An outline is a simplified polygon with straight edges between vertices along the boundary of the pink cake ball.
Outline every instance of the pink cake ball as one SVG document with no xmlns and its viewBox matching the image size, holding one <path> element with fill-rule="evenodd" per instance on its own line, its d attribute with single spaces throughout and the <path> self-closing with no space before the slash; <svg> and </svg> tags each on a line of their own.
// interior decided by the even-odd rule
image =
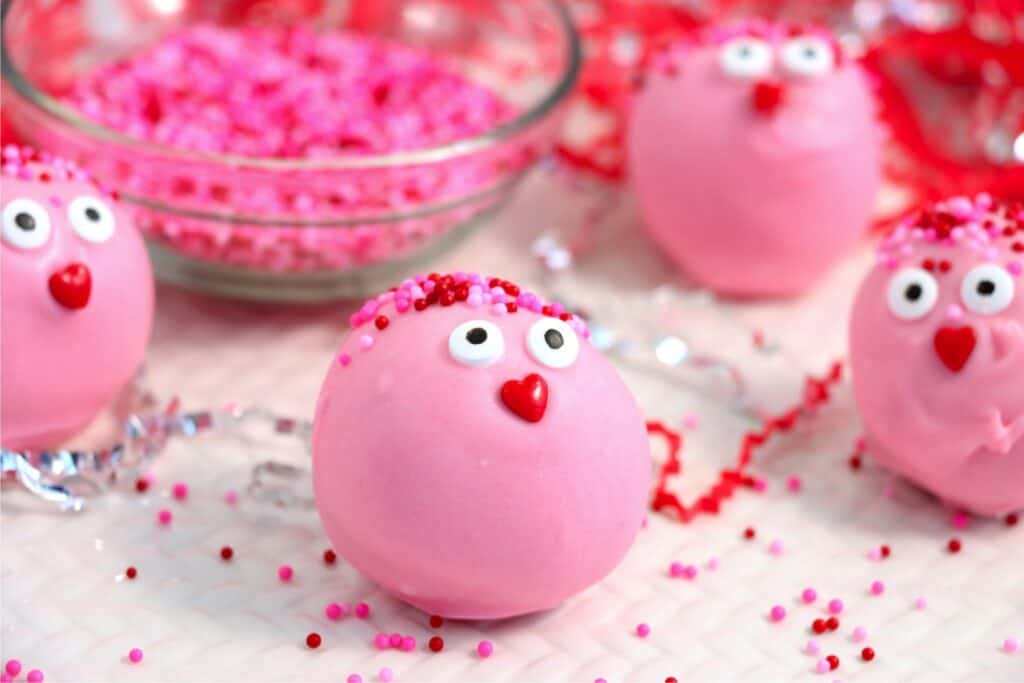
<svg viewBox="0 0 1024 683">
<path fill-rule="evenodd" d="M 320 515 L 333 547 L 357 568 L 387 590 L 429 614 L 453 618 L 492 619 L 550 609 L 606 576 L 623 558 L 644 520 L 651 468 L 646 426 L 634 399 L 609 362 L 590 343 L 584 322 L 536 295 L 503 280 L 459 273 L 415 278 L 368 302 L 352 317 L 353 331 L 340 346 L 350 363 L 332 362 L 318 400 L 313 437 L 314 488 Z"/>
<path fill-rule="evenodd" d="M 628 138 L 628 160 L 633 185 L 646 228 L 666 255 L 699 284 L 729 296 L 791 296 L 807 290 L 866 232 L 881 178 L 880 153 L 881 129 L 877 122 L 876 104 L 865 73 L 858 64 L 844 57 L 834 37 L 825 31 L 753 22 L 709 31 L 697 44 L 677 45 L 656 59 L 632 108 Z"/>
<path fill-rule="evenodd" d="M 6 146 L 2 153 L 3 194 L 0 278 L 2 369 L 0 376 L 0 430 L 4 447 L 16 449 L 54 447 L 78 431 L 115 399 L 140 366 L 151 330 L 154 297 L 152 275 L 143 243 L 121 204 L 94 184 L 74 164 L 29 149 Z"/>
<path fill-rule="evenodd" d="M 868 452 L 882 464 L 914 481 L 952 506 L 984 515 L 1002 515 L 1024 508 L 1024 296 L 1021 276 L 1024 259 L 1024 215 L 1019 208 L 994 205 L 989 197 L 982 195 L 974 199 L 952 198 L 904 220 L 882 244 L 878 265 L 868 274 L 857 296 L 851 319 L 850 354 L 856 400 L 866 427 Z"/>
</svg>

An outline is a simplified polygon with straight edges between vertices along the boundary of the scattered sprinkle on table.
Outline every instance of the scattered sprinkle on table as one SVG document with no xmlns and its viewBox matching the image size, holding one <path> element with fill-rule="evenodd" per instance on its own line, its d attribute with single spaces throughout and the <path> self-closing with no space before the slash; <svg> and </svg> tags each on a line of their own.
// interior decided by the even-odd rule
<svg viewBox="0 0 1024 683">
<path fill-rule="evenodd" d="M 479 642 L 477 647 L 477 651 L 480 657 L 485 658 L 490 657 L 494 649 L 493 644 L 487 640 L 483 640 Z"/>
<path fill-rule="evenodd" d="M 444 647 L 444 641 L 441 637 L 437 636 L 432 636 L 428 642 L 428 646 L 431 651 L 436 653 L 442 651 Z"/>
<path fill-rule="evenodd" d="M 225 546 L 220 549 L 220 556 L 224 561 L 228 561 L 232 559 L 233 555 L 233 549 L 229 546 Z"/>
<path fill-rule="evenodd" d="M 140 663 L 143 659 L 143 651 L 138 648 L 132 648 L 129 652 L 128 657 L 129 661 L 133 663 Z"/>
<path fill-rule="evenodd" d="M 307 635 L 305 641 L 308 648 L 313 649 L 319 648 L 322 642 L 322 638 L 318 633 L 312 632 Z"/>
<path fill-rule="evenodd" d="M 328 565 L 332 565 L 336 563 L 337 557 L 336 553 L 331 549 L 326 549 L 323 554 L 323 559 L 324 563 Z"/>
</svg>

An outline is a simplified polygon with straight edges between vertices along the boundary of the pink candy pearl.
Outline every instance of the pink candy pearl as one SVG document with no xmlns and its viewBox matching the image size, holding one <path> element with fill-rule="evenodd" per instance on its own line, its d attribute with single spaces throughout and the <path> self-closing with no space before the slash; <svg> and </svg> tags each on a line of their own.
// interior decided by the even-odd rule
<svg viewBox="0 0 1024 683">
<path fill-rule="evenodd" d="M 351 357 L 347 354 L 343 353 L 339 355 L 337 360 L 342 367 L 347 367 L 351 362 Z"/>
<path fill-rule="evenodd" d="M 915 601 L 914 605 L 916 609 L 921 610 L 925 609 L 927 606 L 927 600 L 923 597 L 918 597 Z"/>
<path fill-rule="evenodd" d="M 714 571 L 719 567 L 719 559 L 713 556 L 707 561 L 707 565 L 708 569 Z"/>
<path fill-rule="evenodd" d="M 184 500 L 187 498 L 189 490 L 187 484 L 181 482 L 177 482 L 172 487 L 172 496 L 177 500 Z"/>
<path fill-rule="evenodd" d="M 382 650 L 388 649 L 390 646 L 390 638 L 388 634 L 383 632 L 376 633 L 374 640 L 374 644 L 377 649 Z"/>
<path fill-rule="evenodd" d="M 773 555 L 781 555 L 784 549 L 783 541 L 776 539 L 771 542 L 769 546 L 769 552 Z"/>
<path fill-rule="evenodd" d="M 857 626 L 853 632 L 853 638 L 855 642 L 860 642 L 864 641 L 867 637 L 867 629 L 862 626 Z"/>
<path fill-rule="evenodd" d="M 812 603 L 816 600 L 817 596 L 816 591 L 812 588 L 805 588 L 801 595 L 802 601 L 808 604 Z"/>
<path fill-rule="evenodd" d="M 807 642 L 805 649 L 807 653 L 813 655 L 817 655 L 820 651 L 820 645 L 818 641 L 814 639 L 812 639 Z"/>
<path fill-rule="evenodd" d="M 233 505 L 237 504 L 238 500 L 238 494 L 235 490 L 230 490 L 224 493 L 224 502 L 229 505 Z"/>
<path fill-rule="evenodd" d="M 386 683 L 390 683 L 394 678 L 394 673 L 389 667 L 385 667 L 380 670 L 378 674 L 378 678 L 381 682 Z"/>
<path fill-rule="evenodd" d="M 402 634 L 398 633 L 392 633 L 389 638 L 389 642 L 390 646 L 396 648 L 400 648 L 403 640 Z"/>
<path fill-rule="evenodd" d="M 877 580 L 872 583 L 870 588 L 872 595 L 880 595 L 885 591 L 885 585 L 881 580 Z"/>
<path fill-rule="evenodd" d="M 0 683 L 13 683 L 14 679 L 10 675 L 3 671 L 0 675 Z"/>
<path fill-rule="evenodd" d="M 288 582 L 292 579 L 293 575 L 293 570 L 291 566 L 287 565 L 282 565 L 278 570 L 278 575 L 279 579 L 283 582 Z"/>
<path fill-rule="evenodd" d="M 169 525 L 172 520 L 172 514 L 170 510 L 166 509 L 161 509 L 158 513 L 157 517 L 158 521 L 161 525 Z"/>
<path fill-rule="evenodd" d="M 401 649 L 407 652 L 415 650 L 416 646 L 416 639 L 411 636 L 405 636 L 402 641 L 401 645 Z"/>
<path fill-rule="evenodd" d="M 29 671 L 27 675 L 27 679 L 28 683 L 41 683 L 44 681 L 45 677 L 42 671 L 34 669 Z"/>
<path fill-rule="evenodd" d="M 1019 647 L 1019 643 L 1016 639 L 1012 638 L 1007 638 L 1003 644 L 1003 648 L 1004 652 L 1009 653 L 1015 653 Z"/>
<path fill-rule="evenodd" d="M 820 674 L 825 674 L 831 671 L 831 665 L 827 659 L 822 659 L 817 661 L 816 667 L 816 671 Z"/>
<path fill-rule="evenodd" d="M 781 622 L 786 616 L 786 610 L 782 605 L 776 605 L 771 608 L 770 613 L 770 619 L 774 622 Z"/>
<path fill-rule="evenodd" d="M 644 623 L 641 623 L 637 625 L 635 630 L 637 635 L 642 638 L 646 638 L 650 633 L 650 628 L 648 624 Z"/>
<path fill-rule="evenodd" d="M 843 601 L 839 599 L 832 599 L 828 604 L 828 611 L 832 614 L 838 615 L 843 611 L 844 607 Z"/>
<path fill-rule="evenodd" d="M 489 657 L 493 652 L 493 644 L 487 640 L 483 640 L 479 642 L 477 647 L 477 651 L 480 657 L 485 658 Z"/>
<path fill-rule="evenodd" d="M 133 663 L 138 663 L 142 661 L 143 657 L 143 651 L 138 648 L 132 648 L 129 652 L 128 656 L 129 660 Z"/>
<path fill-rule="evenodd" d="M 347 677 L 347 683 L 362 683 L 362 677 L 358 674 L 353 673 Z"/>
<path fill-rule="evenodd" d="M 675 577 L 679 577 L 683 575 L 684 569 L 684 565 L 677 561 L 676 562 L 672 562 L 669 568 L 669 572 L 670 576 Z"/>
<path fill-rule="evenodd" d="M 16 659 L 9 659 L 5 664 L 5 672 L 11 676 L 17 676 L 20 672 L 22 668 L 20 661 Z"/>
<path fill-rule="evenodd" d="M 802 482 L 800 478 L 796 476 L 792 476 L 787 479 L 787 487 L 789 491 L 794 492 L 799 492 L 802 488 Z"/>
<path fill-rule="evenodd" d="M 355 614 L 358 618 L 362 619 L 366 619 L 370 614 L 370 608 L 368 604 L 360 602 L 356 605 L 355 610 Z"/>
<path fill-rule="evenodd" d="M 326 617 L 332 620 L 340 620 L 344 614 L 341 605 L 335 603 L 331 603 L 326 606 L 325 611 Z"/>
</svg>

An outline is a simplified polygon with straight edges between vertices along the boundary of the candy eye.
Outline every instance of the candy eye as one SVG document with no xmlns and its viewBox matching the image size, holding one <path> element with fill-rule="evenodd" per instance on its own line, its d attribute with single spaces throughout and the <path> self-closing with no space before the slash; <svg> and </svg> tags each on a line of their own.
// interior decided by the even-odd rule
<svg viewBox="0 0 1024 683">
<path fill-rule="evenodd" d="M 88 196 L 83 196 L 75 199 L 68 205 L 68 218 L 76 233 L 86 241 L 94 243 L 104 243 L 113 236 L 115 228 L 115 221 L 113 213 L 109 206 L 99 198 Z"/>
<path fill-rule="evenodd" d="M 933 310 L 937 302 L 938 296 L 938 285 L 933 276 L 921 268 L 904 268 L 897 273 L 890 282 L 887 296 L 889 309 L 898 318 L 905 320 L 916 320 L 923 317 Z"/>
<path fill-rule="evenodd" d="M 45 244 L 49 238 L 51 230 L 50 218 L 48 213 L 43 205 L 33 200 L 25 198 L 11 200 L 4 208 L 2 214 L 2 232 L 3 240 L 16 249 L 25 250 L 38 248 Z"/>
<path fill-rule="evenodd" d="M 787 71 L 797 76 L 814 77 L 819 77 L 830 73 L 834 67 L 834 55 L 831 45 L 824 39 L 812 36 L 803 36 L 786 41 L 781 50 L 781 61 Z"/>
<path fill-rule="evenodd" d="M 564 368 L 573 364 L 578 356 L 580 347 L 577 335 L 571 327 L 562 320 L 555 318 L 543 318 L 532 325 L 527 335 L 527 346 L 530 353 L 537 361 L 551 368 Z"/>
<path fill-rule="evenodd" d="M 974 268 L 965 276 L 961 288 L 961 297 L 968 309 L 975 313 L 989 315 L 998 313 L 1006 309 L 1013 302 L 1015 291 L 1015 285 L 1012 276 L 1003 268 L 994 264 L 983 264 Z"/>
<path fill-rule="evenodd" d="M 493 364 L 503 356 L 505 347 L 503 335 L 500 329 L 494 324 L 485 320 L 473 320 L 461 324 L 452 331 L 448 343 L 450 353 L 455 360 L 462 364 L 475 367 L 481 367 Z"/>
<path fill-rule="evenodd" d="M 773 61 L 772 48 L 767 42 L 756 38 L 748 37 L 739 37 L 726 42 L 719 50 L 719 62 L 722 69 L 728 76 L 753 79 L 765 76 L 771 70 Z"/>
</svg>

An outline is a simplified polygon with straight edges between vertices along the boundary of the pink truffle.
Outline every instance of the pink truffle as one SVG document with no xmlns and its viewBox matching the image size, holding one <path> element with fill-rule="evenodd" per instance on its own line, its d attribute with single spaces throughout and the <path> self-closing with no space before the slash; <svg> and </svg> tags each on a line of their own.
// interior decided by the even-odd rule
<svg viewBox="0 0 1024 683">
<path fill-rule="evenodd" d="M 643 90 L 636 95 L 628 135 L 628 158 L 632 182 L 647 230 L 669 259 L 700 284 L 721 293 L 740 296 L 791 296 L 805 291 L 857 242 L 868 228 L 881 178 L 880 150 L 882 135 L 871 90 L 862 67 L 842 55 L 833 36 L 819 30 L 791 36 L 786 26 L 754 23 L 712 31 L 695 45 L 677 45 L 662 58 L 662 66 L 647 74 Z"/>
<path fill-rule="evenodd" d="M 29 150 L 6 146 L 3 153 L 2 266 L 0 270 L 0 345 L 4 349 L 0 357 L 0 427 L 5 448 L 53 448 L 81 430 L 115 399 L 140 366 L 150 336 L 154 298 L 152 275 L 144 246 L 125 207 L 89 181 L 81 170 L 68 162 Z"/>
<path fill-rule="evenodd" d="M 468 619 L 500 618 L 548 609 L 603 578 L 619 563 L 642 525 L 650 477 L 649 446 L 643 417 L 630 393 L 606 359 L 589 343 L 583 322 L 567 313 L 560 317 L 539 298 L 506 281 L 461 273 L 409 280 L 352 316 L 356 328 L 341 345 L 353 360 L 348 367 L 331 362 L 316 411 L 313 441 L 314 488 L 321 518 L 334 548 L 358 569 L 392 593 L 429 614 Z M 354 351 L 361 334 L 372 327 L 377 341 L 369 351 Z M 496 286 L 508 300 L 502 317 L 492 312 Z M 467 303 L 471 288 L 491 303 L 474 309 Z M 393 303 L 402 298 L 415 302 L 403 315 Z M 380 315 L 389 318 L 383 330 L 375 322 Z"/>
<path fill-rule="evenodd" d="M 856 401 L 866 427 L 868 452 L 875 460 L 930 491 L 952 507 L 982 515 L 1001 516 L 1024 508 L 1024 382 L 1024 296 L 1021 277 L 1010 272 L 1008 264 L 1018 261 L 1024 248 L 1024 223 L 1008 208 L 994 206 L 983 196 L 972 201 L 965 198 L 941 202 L 904 220 L 882 244 L 878 263 L 864 279 L 853 308 L 850 329 L 850 355 Z"/>
</svg>

